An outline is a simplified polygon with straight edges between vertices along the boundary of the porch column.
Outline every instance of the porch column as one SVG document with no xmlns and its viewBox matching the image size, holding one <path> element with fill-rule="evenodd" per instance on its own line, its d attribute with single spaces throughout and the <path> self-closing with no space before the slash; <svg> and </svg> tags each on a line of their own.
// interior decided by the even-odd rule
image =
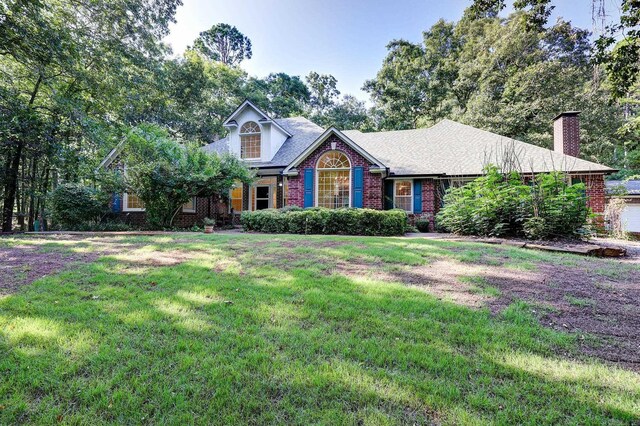
<svg viewBox="0 0 640 426">
<path fill-rule="evenodd" d="M 242 202 L 242 211 L 249 210 L 250 203 L 250 196 L 249 198 L 250 191 L 250 187 L 248 184 L 244 183 L 243 182 Z"/>
<path fill-rule="evenodd" d="M 283 181 L 283 177 L 282 175 L 278 175 L 277 177 L 276 175 L 276 208 L 280 208 L 284 207 L 283 199 L 284 191 Z"/>
</svg>

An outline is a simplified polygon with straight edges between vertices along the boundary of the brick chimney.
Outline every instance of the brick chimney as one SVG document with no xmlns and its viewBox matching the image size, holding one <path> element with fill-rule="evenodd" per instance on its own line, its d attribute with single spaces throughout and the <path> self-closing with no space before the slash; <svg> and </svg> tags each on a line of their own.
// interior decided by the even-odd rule
<svg viewBox="0 0 640 426">
<path fill-rule="evenodd" d="M 569 111 L 559 114 L 554 120 L 554 151 L 575 157 L 578 157 L 580 152 L 580 128 L 578 115 L 580 114 L 580 111 Z"/>
</svg>

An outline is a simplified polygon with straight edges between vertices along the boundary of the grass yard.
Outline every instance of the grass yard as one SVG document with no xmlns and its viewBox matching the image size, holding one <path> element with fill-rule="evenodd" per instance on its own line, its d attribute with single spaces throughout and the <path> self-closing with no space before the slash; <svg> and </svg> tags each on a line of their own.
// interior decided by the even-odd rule
<svg viewBox="0 0 640 426">
<path fill-rule="evenodd" d="M 0 424 L 383 424 L 640 424 L 640 380 L 638 355 L 640 264 L 551 254 L 481 244 L 398 238 L 175 234 L 164 236 L 81 237 L 77 236 L 9 237 L 0 240 Z"/>
</svg>

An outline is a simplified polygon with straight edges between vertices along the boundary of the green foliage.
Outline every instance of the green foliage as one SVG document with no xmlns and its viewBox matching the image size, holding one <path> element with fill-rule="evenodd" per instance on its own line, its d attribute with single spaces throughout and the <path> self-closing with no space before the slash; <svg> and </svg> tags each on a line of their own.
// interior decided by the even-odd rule
<svg viewBox="0 0 640 426">
<path fill-rule="evenodd" d="M 333 75 L 327 74 L 320 74 L 312 70 L 307 76 L 306 79 L 310 92 L 310 108 L 318 113 L 326 112 L 326 109 L 333 105 L 340 93 L 340 92 L 337 88 L 337 80 Z"/>
<path fill-rule="evenodd" d="M 125 182 L 127 190 L 138 195 L 145 204 L 147 220 L 153 228 L 169 228 L 182 205 L 195 196 L 207 197 L 216 194 L 227 194 L 235 181 L 250 182 L 252 175 L 243 163 L 238 159 L 229 155 L 220 156 L 203 151 L 198 145 L 191 143 L 181 144 L 170 138 L 165 130 L 153 125 L 142 125 L 131 129 L 127 135 L 127 141 L 123 154 L 123 160 L 126 165 Z"/>
<path fill-rule="evenodd" d="M 619 161 L 625 140 L 615 133 L 627 121 L 620 104 L 611 102 L 611 90 L 602 70 L 591 63 L 591 44 L 588 31 L 561 20 L 547 26 L 546 21 L 551 8 L 547 0 L 520 0 L 516 2 L 516 11 L 504 19 L 495 15 L 506 5 L 504 1 L 484 0 L 475 2 L 460 21 L 451 23 L 440 20 L 426 31 L 421 43 L 395 39 L 387 45 L 388 53 L 375 78 L 366 82 L 363 89 L 369 92 L 377 110 L 381 112 L 379 124 L 382 129 L 393 130 L 426 127 L 446 118 L 548 148 L 552 145 L 552 119 L 560 112 L 570 109 L 581 110 L 582 146 L 581 153 L 584 158 L 608 164 Z"/>
<path fill-rule="evenodd" d="M 273 233 L 318 234 L 334 234 L 384 236 L 404 235 L 407 224 L 407 214 L 402 210 L 378 211 L 380 210 L 345 208 L 337 209 L 315 208 L 304 209 L 296 208 L 287 208 L 278 210 L 272 209 L 249 212 L 243 212 L 241 216 L 241 223 L 245 231 Z"/>
<path fill-rule="evenodd" d="M 586 204 L 585 187 L 583 183 L 569 185 L 567 176 L 561 173 L 552 173 L 536 175 L 533 179 L 527 182 L 516 171 L 505 176 L 494 166 L 489 166 L 485 175 L 461 187 L 449 189 L 444 198 L 445 205 L 437 215 L 438 226 L 450 232 L 468 235 L 499 236 L 523 236 L 534 239 L 556 236 L 574 236 L 580 234 L 587 223 L 589 212 Z"/>
<path fill-rule="evenodd" d="M 624 98 L 640 80 L 640 3 L 636 0 L 622 0 L 620 23 L 608 26 L 606 32 L 595 42 L 596 52 L 595 58 L 598 63 L 603 64 L 612 83 L 612 91 L 615 98 Z"/>
<path fill-rule="evenodd" d="M 201 32 L 199 36 L 194 43 L 194 48 L 206 57 L 212 60 L 217 61 L 229 66 L 238 66 L 245 58 L 249 60 L 252 56 L 252 47 L 250 39 L 243 34 L 235 27 L 224 23 L 220 23 L 212 26 L 209 30 Z"/>
<path fill-rule="evenodd" d="M 0 175 L 0 192 L 3 196 L 3 229 L 11 230 L 13 210 L 28 212 L 30 219 L 46 208 L 46 194 L 52 187 L 51 171 L 56 170 L 68 181 L 80 181 L 90 176 L 113 142 L 109 135 L 130 119 L 130 113 L 146 100 L 146 92 L 155 93 L 155 79 L 149 77 L 166 50 L 159 41 L 166 35 L 180 0 L 154 0 L 138 2 L 126 0 L 70 2 L 45 0 L 40 1 L 8 0 L 0 3 L 0 67 L 3 76 L 0 80 L 0 162 L 4 169 Z M 28 185 L 18 185 L 19 175 L 31 177 Z M 16 197 L 21 205 L 16 206 Z"/>
<path fill-rule="evenodd" d="M 64 229 L 77 229 L 82 226 L 92 227 L 108 212 L 108 198 L 103 194 L 93 188 L 80 184 L 72 183 L 60 184 L 50 195 L 51 209 L 51 217 L 55 224 L 59 225 Z"/>
<path fill-rule="evenodd" d="M 429 220 L 423 219 L 416 220 L 415 225 L 415 226 L 419 232 L 429 232 L 430 228 L 430 224 Z"/>
</svg>

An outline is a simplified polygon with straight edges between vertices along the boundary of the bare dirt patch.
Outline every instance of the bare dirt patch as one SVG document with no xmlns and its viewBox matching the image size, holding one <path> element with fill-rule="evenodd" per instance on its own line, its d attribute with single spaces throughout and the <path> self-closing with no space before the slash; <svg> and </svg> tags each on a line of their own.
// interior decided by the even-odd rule
<svg viewBox="0 0 640 426">
<path fill-rule="evenodd" d="M 88 253 L 70 256 L 69 254 L 58 252 L 41 252 L 36 247 L 22 246 L 23 247 L 5 248 L 0 248 L 0 296 L 4 296 L 15 292 L 22 286 L 50 274 L 58 272 L 71 263 L 76 262 L 88 262 L 93 260 L 97 257 L 93 254 Z"/>
<path fill-rule="evenodd" d="M 474 308 L 488 307 L 495 316 L 517 300 L 523 300 L 533 306 L 533 310 L 543 326 L 576 334 L 583 353 L 635 370 L 640 370 L 640 277 L 624 269 L 629 261 L 603 267 L 586 260 L 577 266 L 570 266 L 536 263 L 533 270 L 516 269 L 479 262 L 470 264 L 449 260 L 440 260 L 426 265 L 395 268 L 390 271 L 367 264 L 352 263 L 339 264 L 336 269 L 339 273 L 355 277 L 366 276 L 388 281 L 401 282 L 429 293 L 439 298 Z"/>
<path fill-rule="evenodd" d="M 540 264 L 536 272 L 520 271 L 517 277 L 504 276 L 491 269 L 483 273 L 487 280 L 501 290 L 501 296 L 487 304 L 493 312 L 498 312 L 517 299 L 524 300 L 540 307 L 539 314 L 542 325 L 556 329 L 577 333 L 580 337 L 581 346 L 586 353 L 608 361 L 624 364 L 636 370 L 640 370 L 640 277 L 625 276 L 611 278 L 583 267 L 574 267 Z M 589 338 L 593 335 L 598 338 L 596 342 Z"/>
<path fill-rule="evenodd" d="M 31 239 L 25 239 L 24 244 L 0 247 L 0 297 L 15 293 L 23 286 L 44 277 L 78 265 L 91 262 L 104 255 L 121 251 L 130 246 L 119 243 L 115 240 L 108 238 L 90 238 L 80 235 L 50 235 L 45 238 Z"/>
</svg>

